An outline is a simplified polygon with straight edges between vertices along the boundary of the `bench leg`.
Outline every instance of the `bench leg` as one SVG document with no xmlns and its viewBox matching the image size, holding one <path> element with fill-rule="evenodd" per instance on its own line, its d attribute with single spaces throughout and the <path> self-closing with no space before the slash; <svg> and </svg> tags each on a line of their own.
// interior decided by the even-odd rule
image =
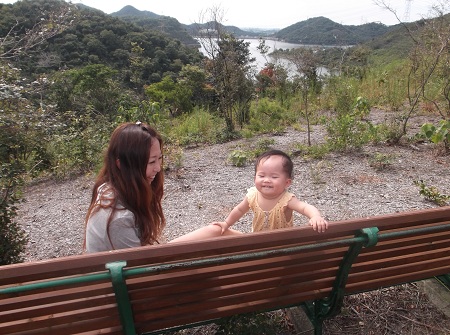
<svg viewBox="0 0 450 335">
<path fill-rule="evenodd" d="M 123 269 L 126 265 L 126 262 L 122 261 L 118 261 L 116 262 L 111 262 L 106 264 L 106 268 L 110 271 L 111 279 L 112 284 L 122 325 L 123 331 L 125 335 L 135 335 L 136 333 L 131 305 L 128 294 L 128 292 L 124 276 L 123 275 Z"/>
<path fill-rule="evenodd" d="M 317 335 L 322 335 L 323 327 L 323 320 L 321 320 L 317 322 L 314 328 L 314 334 Z"/>
</svg>

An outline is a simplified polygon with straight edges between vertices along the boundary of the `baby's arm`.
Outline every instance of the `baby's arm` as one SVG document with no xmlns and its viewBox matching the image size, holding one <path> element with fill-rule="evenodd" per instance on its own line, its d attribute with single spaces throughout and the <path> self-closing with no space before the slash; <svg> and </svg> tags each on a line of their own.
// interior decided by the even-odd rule
<svg viewBox="0 0 450 335">
<path fill-rule="evenodd" d="M 308 217 L 309 219 L 309 223 L 313 228 L 315 230 L 319 232 L 324 232 L 328 227 L 328 223 L 322 216 L 318 209 L 312 205 L 306 203 L 297 199 L 296 197 L 292 197 L 287 205 L 289 209 L 291 209 L 299 213 Z"/>
<path fill-rule="evenodd" d="M 220 222 L 213 222 L 212 224 L 218 225 L 222 227 L 222 234 L 230 227 L 234 224 L 250 209 L 247 197 L 243 197 L 245 198 L 236 206 L 233 209 L 229 214 L 225 220 L 226 221 Z"/>
</svg>

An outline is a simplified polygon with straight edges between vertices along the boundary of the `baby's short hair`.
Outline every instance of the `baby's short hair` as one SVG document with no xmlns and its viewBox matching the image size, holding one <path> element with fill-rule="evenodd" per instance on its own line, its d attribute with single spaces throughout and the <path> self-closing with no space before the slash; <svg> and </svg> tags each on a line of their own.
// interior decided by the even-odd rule
<svg viewBox="0 0 450 335">
<path fill-rule="evenodd" d="M 255 175 L 256 173 L 257 168 L 261 162 L 262 161 L 267 159 L 271 157 L 272 156 L 281 156 L 283 159 L 282 167 L 283 165 L 283 170 L 291 180 L 294 176 L 293 171 L 293 163 L 289 155 L 284 152 L 280 150 L 273 149 L 265 152 L 259 156 L 258 157 L 255 163 Z"/>
</svg>

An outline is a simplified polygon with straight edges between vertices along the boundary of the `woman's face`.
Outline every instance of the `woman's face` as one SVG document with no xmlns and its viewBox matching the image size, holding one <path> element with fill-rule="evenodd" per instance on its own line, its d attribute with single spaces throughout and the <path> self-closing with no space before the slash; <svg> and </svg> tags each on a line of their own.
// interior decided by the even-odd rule
<svg viewBox="0 0 450 335">
<path fill-rule="evenodd" d="M 160 172 L 162 163 L 162 154 L 159 141 L 157 139 L 153 139 L 151 143 L 149 160 L 147 164 L 146 173 L 146 177 L 149 183 L 151 183 L 154 179 L 158 172 Z"/>
</svg>

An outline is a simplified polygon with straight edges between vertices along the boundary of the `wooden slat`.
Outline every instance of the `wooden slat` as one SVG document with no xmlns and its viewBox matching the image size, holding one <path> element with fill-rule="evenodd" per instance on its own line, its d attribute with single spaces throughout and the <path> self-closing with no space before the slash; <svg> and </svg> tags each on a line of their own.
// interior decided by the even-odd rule
<svg viewBox="0 0 450 335">
<path fill-rule="evenodd" d="M 67 313 L 61 313 L 48 315 L 44 315 L 38 318 L 30 319 L 26 319 L 20 322 L 19 321 L 0 324 L 0 334 L 20 334 L 27 331 L 42 331 L 50 334 L 57 333 L 56 330 L 60 331 L 60 334 L 76 334 L 79 332 L 111 327 L 120 325 L 117 309 L 116 305 L 110 305 L 107 309 L 105 305 L 100 309 L 94 307 L 89 309 L 77 310 Z"/>
<path fill-rule="evenodd" d="M 6 294 L 1 295 L 0 305 L 3 309 L 1 310 L 26 308 L 31 306 L 55 303 L 60 301 L 92 297 L 94 295 L 105 295 L 112 294 L 113 292 L 111 283 L 104 283 L 102 284 L 93 284 L 95 285 L 84 284 L 85 286 L 68 286 L 43 289 Z M 2 312 L 0 309 L 0 317 Z"/>
</svg>

